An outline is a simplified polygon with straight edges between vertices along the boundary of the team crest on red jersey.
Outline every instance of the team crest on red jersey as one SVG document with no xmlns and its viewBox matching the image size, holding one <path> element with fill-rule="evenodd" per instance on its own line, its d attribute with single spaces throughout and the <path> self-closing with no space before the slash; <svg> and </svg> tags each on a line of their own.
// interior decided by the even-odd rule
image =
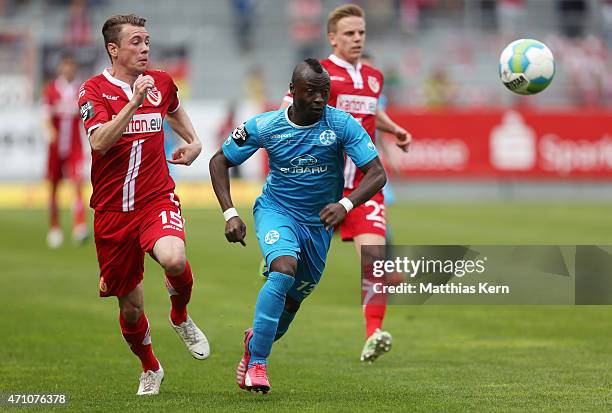
<svg viewBox="0 0 612 413">
<path fill-rule="evenodd" d="M 368 85 L 372 91 L 372 92 L 377 93 L 380 91 L 380 84 L 377 78 L 373 76 L 368 76 Z"/>
<path fill-rule="evenodd" d="M 107 285 L 104 279 L 104 277 L 101 277 L 100 280 L 99 285 L 99 289 L 102 293 L 106 293 L 108 289 Z"/>
<path fill-rule="evenodd" d="M 162 99 L 162 95 L 160 91 L 156 88 L 153 88 L 147 92 L 147 99 L 153 106 L 157 106 L 161 103 Z"/>
</svg>

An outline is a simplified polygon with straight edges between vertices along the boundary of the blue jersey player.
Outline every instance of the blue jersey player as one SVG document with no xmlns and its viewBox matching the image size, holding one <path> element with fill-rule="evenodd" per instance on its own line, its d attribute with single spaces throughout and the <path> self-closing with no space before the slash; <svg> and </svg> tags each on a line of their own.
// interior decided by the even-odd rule
<svg viewBox="0 0 612 413">
<path fill-rule="evenodd" d="M 245 332 L 244 354 L 237 368 L 237 381 L 240 388 L 268 393 L 270 386 L 266 371 L 266 363 L 274 341 L 278 340 L 287 330 L 302 302 L 313 290 L 321 278 L 334 227 L 340 223 L 352 208 L 365 202 L 380 190 L 387 180 L 375 146 L 367 133 L 350 114 L 326 105 L 330 89 L 330 80 L 327 72 L 316 59 L 306 59 L 294 68 L 290 88 L 294 99 L 291 107 L 256 116 L 234 130 L 210 161 L 210 172 L 213 186 L 226 220 L 225 234 L 228 241 L 245 244 L 246 227 L 234 208 L 231 200 L 228 169 L 240 164 L 262 147 L 268 152 L 270 170 L 264 187 L 254 206 L 255 229 L 259 244 L 269 271 L 267 280 L 261 289 L 256 303 L 253 326 Z M 358 188 L 347 197 L 342 199 L 344 158 L 346 153 L 365 174 Z"/>
</svg>

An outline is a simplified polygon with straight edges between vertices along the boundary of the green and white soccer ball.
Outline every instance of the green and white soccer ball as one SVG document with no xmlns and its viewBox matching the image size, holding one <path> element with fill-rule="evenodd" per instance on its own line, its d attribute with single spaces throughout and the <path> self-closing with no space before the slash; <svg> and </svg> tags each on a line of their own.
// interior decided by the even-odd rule
<svg viewBox="0 0 612 413">
<path fill-rule="evenodd" d="M 509 44 L 503 51 L 500 57 L 499 66 L 499 75 L 504 85 L 510 90 L 515 93 L 523 95 L 529 95 L 538 93 L 545 89 L 551 82 L 555 73 L 555 64 L 553 54 L 547 46 L 537 40 L 527 39 L 519 39 Z"/>
</svg>

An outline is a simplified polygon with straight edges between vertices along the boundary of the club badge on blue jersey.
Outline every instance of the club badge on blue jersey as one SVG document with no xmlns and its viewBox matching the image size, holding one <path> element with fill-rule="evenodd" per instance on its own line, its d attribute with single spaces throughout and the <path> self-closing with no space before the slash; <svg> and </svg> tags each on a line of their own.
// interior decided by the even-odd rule
<svg viewBox="0 0 612 413">
<path fill-rule="evenodd" d="M 246 142 L 249 136 L 249 135 L 246 129 L 246 124 L 244 123 L 236 127 L 232 133 L 232 138 L 239 147 L 243 146 Z"/>
</svg>

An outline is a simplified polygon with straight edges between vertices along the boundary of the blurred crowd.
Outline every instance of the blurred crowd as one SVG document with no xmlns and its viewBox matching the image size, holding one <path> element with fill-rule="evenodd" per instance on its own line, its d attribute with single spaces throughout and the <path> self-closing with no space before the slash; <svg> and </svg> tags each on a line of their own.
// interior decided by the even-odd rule
<svg viewBox="0 0 612 413">
<path fill-rule="evenodd" d="M 538 19 L 550 10 L 541 39 L 554 51 L 558 67 L 557 76 L 563 78 L 563 100 L 577 106 L 612 106 L 612 83 L 606 69 L 612 66 L 612 0 L 354 0 L 366 10 L 368 22 L 368 41 L 365 48 L 376 59 L 386 78 L 386 93 L 390 105 L 409 105 L 435 108 L 455 106 L 496 104 L 499 100 L 493 90 L 499 86 L 498 81 L 489 75 L 496 72 L 496 62 L 490 62 L 490 54 L 498 55 L 505 45 L 524 33 L 529 37 L 531 29 L 540 25 Z M 258 40 L 258 32 L 263 31 L 264 16 L 270 14 L 270 8 L 282 8 L 286 21 L 283 27 L 292 46 L 293 56 L 282 56 L 292 62 L 311 56 L 324 57 L 330 52 L 324 32 L 328 10 L 343 2 L 339 0 L 227 0 L 237 54 L 247 68 L 243 91 L 257 101 L 269 99 L 265 87 L 276 82 L 260 63 L 254 63 L 249 59 L 267 44 Z M 44 2 L 47 9 L 65 7 L 62 45 L 54 44 L 54 48 L 77 50 L 76 57 L 84 59 L 83 67 L 93 69 L 96 57 L 82 49 L 100 49 L 99 29 L 92 20 L 93 11 L 111 9 L 111 0 L 49 0 Z M 9 21 L 36 0 L 0 0 L 0 21 Z M 169 53 L 180 57 L 167 64 L 178 66 L 179 76 L 188 84 L 189 51 L 180 52 L 171 47 Z M 52 72 L 42 66 L 40 84 L 44 83 Z M 6 35 L 0 24 L 0 59 Z M 44 56 L 41 60 L 43 66 L 54 67 L 55 61 L 46 64 Z M 399 44 L 394 50 L 383 46 Z M 50 45 L 43 45 L 44 55 Z M 184 54 L 185 62 L 179 61 Z M 486 53 L 488 60 L 483 62 Z"/>
</svg>

